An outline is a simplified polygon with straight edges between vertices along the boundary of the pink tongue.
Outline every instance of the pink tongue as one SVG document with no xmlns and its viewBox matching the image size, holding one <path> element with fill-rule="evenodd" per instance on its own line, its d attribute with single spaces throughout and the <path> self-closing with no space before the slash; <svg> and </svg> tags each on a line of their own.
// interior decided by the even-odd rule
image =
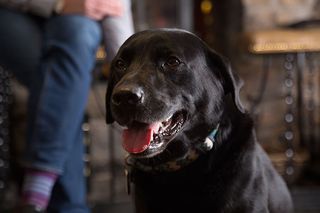
<svg viewBox="0 0 320 213">
<path fill-rule="evenodd" d="M 140 153 L 146 150 L 149 146 L 151 142 L 153 136 L 153 132 L 157 132 L 159 127 L 159 126 L 158 122 L 154 124 L 141 126 L 127 129 L 123 131 L 123 146 L 126 151 L 130 153 Z"/>
</svg>

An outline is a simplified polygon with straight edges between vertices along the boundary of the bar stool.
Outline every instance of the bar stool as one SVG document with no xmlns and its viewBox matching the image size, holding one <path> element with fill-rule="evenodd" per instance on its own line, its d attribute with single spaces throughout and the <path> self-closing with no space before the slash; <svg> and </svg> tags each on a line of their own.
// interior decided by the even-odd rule
<svg viewBox="0 0 320 213">
<path fill-rule="evenodd" d="M 316 100 L 314 95 L 315 89 L 320 82 L 315 82 L 314 77 L 317 71 L 313 58 L 313 54 L 320 51 L 320 28 L 285 28 L 251 32 L 245 34 L 243 42 L 245 46 L 246 51 L 254 55 L 259 55 L 263 57 L 263 68 L 257 95 L 251 101 L 250 113 L 255 113 L 263 99 L 268 81 L 268 76 L 270 69 L 271 56 L 284 57 L 283 68 L 285 76 L 283 82 L 285 90 L 284 101 L 286 105 L 286 111 L 284 115 L 285 127 L 285 131 L 282 138 L 286 148 L 285 154 L 286 158 L 285 174 L 287 179 L 291 179 L 295 171 L 293 158 L 294 154 L 293 141 L 295 137 L 294 124 L 297 124 L 297 130 L 300 145 L 306 145 L 310 152 L 319 152 L 320 150 L 315 150 L 311 148 L 316 146 L 316 131 L 315 126 L 317 121 L 315 116 Z M 306 80 L 303 76 L 307 76 Z"/>
</svg>

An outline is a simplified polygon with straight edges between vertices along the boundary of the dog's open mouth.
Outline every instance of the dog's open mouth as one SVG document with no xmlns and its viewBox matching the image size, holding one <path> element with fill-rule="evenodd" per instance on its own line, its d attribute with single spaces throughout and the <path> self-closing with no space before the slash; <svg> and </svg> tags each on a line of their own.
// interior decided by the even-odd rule
<svg viewBox="0 0 320 213">
<path fill-rule="evenodd" d="M 186 118 L 185 113 L 181 112 L 177 112 L 165 120 L 156 122 L 149 124 L 135 121 L 130 124 L 127 129 L 124 130 L 123 135 L 123 146 L 125 150 L 131 154 L 142 155 L 147 152 L 153 155 L 162 151 L 163 151 L 168 144 L 177 134 L 182 128 L 185 122 Z"/>
</svg>

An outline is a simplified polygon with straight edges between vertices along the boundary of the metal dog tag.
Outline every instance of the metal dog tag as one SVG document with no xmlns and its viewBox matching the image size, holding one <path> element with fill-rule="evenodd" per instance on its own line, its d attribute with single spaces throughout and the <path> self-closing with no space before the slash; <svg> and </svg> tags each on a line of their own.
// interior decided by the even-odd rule
<svg viewBox="0 0 320 213">
<path fill-rule="evenodd" d="M 131 191 L 131 185 L 130 172 L 126 169 L 125 168 L 126 182 L 127 190 L 127 194 L 130 195 Z"/>
</svg>

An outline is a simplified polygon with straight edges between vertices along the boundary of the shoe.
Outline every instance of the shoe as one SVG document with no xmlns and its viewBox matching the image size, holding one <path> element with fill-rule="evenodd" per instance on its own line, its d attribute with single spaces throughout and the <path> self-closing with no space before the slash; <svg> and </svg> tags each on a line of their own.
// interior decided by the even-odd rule
<svg viewBox="0 0 320 213">
<path fill-rule="evenodd" d="M 19 213 L 44 213 L 47 212 L 43 209 L 39 208 L 36 206 L 30 204 L 26 204 L 19 207 Z"/>
</svg>

